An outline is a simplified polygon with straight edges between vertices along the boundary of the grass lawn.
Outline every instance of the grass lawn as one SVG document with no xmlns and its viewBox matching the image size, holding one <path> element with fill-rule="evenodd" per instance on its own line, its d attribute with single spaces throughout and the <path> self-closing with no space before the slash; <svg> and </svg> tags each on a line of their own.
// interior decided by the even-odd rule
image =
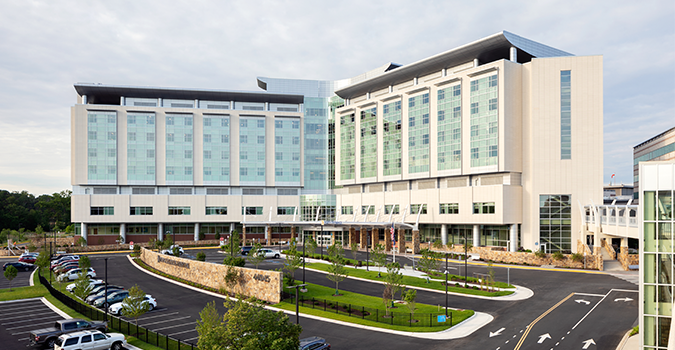
<svg viewBox="0 0 675 350">
<path fill-rule="evenodd" d="M 414 320 L 424 318 L 424 324 L 429 324 L 428 319 L 432 320 L 432 326 L 421 326 L 423 320 L 417 320 L 409 327 L 410 312 L 406 305 L 397 303 L 395 308 L 388 311 L 396 313 L 397 324 L 383 323 L 393 321 L 391 318 L 385 317 L 385 306 L 381 298 L 368 296 L 341 290 L 341 296 L 333 296 L 335 289 L 312 284 L 308 284 L 306 293 L 301 293 L 304 299 L 316 299 L 318 304 L 313 307 L 300 305 L 300 312 L 356 324 L 395 330 L 413 332 L 435 332 L 444 330 L 465 320 L 475 313 L 471 310 L 449 310 L 452 314 L 452 325 L 449 320 L 445 323 L 438 324 L 436 316 L 445 314 L 444 309 L 437 306 L 417 303 Z M 288 299 L 274 306 L 287 310 L 295 311 L 295 301 Z M 345 312 L 336 313 L 335 302 L 341 307 L 351 304 L 352 316 Z M 366 308 L 367 314 L 361 314 L 362 307 Z M 326 311 L 324 311 L 324 299 L 326 303 Z M 415 322 L 420 324 L 415 326 Z"/>
<path fill-rule="evenodd" d="M 495 297 L 513 294 L 513 291 L 502 291 L 492 292 L 477 290 L 470 288 L 458 287 L 454 284 L 457 283 L 463 285 L 463 282 L 449 282 L 448 292 Z M 432 289 L 441 291 L 445 291 L 445 286 L 443 282 L 432 280 L 428 284 L 424 278 L 408 276 L 403 276 L 403 284 L 409 286 Z M 355 277 L 378 281 L 384 281 L 384 277 L 378 278 L 378 271 L 368 271 L 360 269 L 347 268 L 350 277 Z M 323 271 L 327 271 L 330 265 L 321 263 L 308 263 L 305 267 Z M 505 283 L 497 282 L 496 287 L 506 288 L 510 286 Z M 382 272 L 382 276 L 386 275 L 386 272 Z M 385 271 L 387 269 L 381 268 Z"/>
</svg>

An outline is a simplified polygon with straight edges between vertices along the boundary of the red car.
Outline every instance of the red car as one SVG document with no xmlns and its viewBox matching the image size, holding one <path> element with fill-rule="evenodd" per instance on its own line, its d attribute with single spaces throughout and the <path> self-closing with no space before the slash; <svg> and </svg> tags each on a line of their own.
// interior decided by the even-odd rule
<svg viewBox="0 0 675 350">
<path fill-rule="evenodd" d="M 32 256 L 26 256 L 22 257 L 17 261 L 27 263 L 34 264 L 36 260 L 36 257 Z"/>
</svg>

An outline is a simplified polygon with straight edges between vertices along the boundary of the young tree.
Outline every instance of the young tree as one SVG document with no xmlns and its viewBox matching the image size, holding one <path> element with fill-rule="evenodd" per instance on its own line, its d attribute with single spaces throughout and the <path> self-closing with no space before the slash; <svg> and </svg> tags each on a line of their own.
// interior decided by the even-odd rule
<svg viewBox="0 0 675 350">
<path fill-rule="evenodd" d="M 86 273 L 80 273 L 75 283 L 75 287 L 73 291 L 74 295 L 83 300 L 86 298 L 93 289 L 93 287 L 91 284 L 91 280 L 87 277 Z"/>
<path fill-rule="evenodd" d="M 41 268 L 41 272 L 44 271 L 46 272 L 49 267 L 50 263 L 50 259 L 48 254 L 46 251 L 42 250 L 39 254 L 34 264 L 35 265 Z"/>
<path fill-rule="evenodd" d="M 253 298 L 246 300 L 234 300 L 227 298 L 224 304 L 227 311 L 223 317 L 224 330 L 223 335 L 218 344 L 217 349 L 264 349 L 297 350 L 299 346 L 299 337 L 303 327 L 289 322 L 289 317 L 282 312 L 275 312 L 264 308 L 262 302 Z"/>
<path fill-rule="evenodd" d="M 148 312 L 151 308 L 149 302 L 145 301 L 144 302 L 145 292 L 135 285 L 129 289 L 129 294 L 124 300 L 122 306 L 121 314 L 127 317 L 134 319 L 136 326 L 139 317 Z"/>
<path fill-rule="evenodd" d="M 354 242 L 351 242 L 350 245 L 350 251 L 354 261 L 355 262 L 354 267 L 357 268 L 357 264 L 356 262 L 358 250 L 358 243 Z"/>
<path fill-rule="evenodd" d="M 17 276 L 18 272 L 18 271 L 12 264 L 5 269 L 4 274 L 5 278 L 9 281 L 9 289 L 11 293 L 11 281 Z"/>
<path fill-rule="evenodd" d="M 289 248 L 286 252 L 286 257 L 284 263 L 285 276 L 287 277 L 288 283 L 291 286 L 293 286 L 295 281 L 295 276 L 294 278 L 295 271 L 299 269 L 302 263 L 302 259 L 301 254 L 297 249 L 297 243 L 295 238 L 292 238 L 290 243 Z"/>
<path fill-rule="evenodd" d="M 259 264 L 263 261 L 265 260 L 265 256 L 264 252 L 261 251 L 262 247 L 263 246 L 259 243 L 255 243 L 250 251 L 249 250 L 248 257 L 248 261 L 253 264 L 257 270 Z"/>
<path fill-rule="evenodd" d="M 385 284 L 385 287 L 383 291 L 383 302 L 385 305 L 385 316 L 389 317 L 388 316 L 388 314 L 390 307 L 391 302 L 392 304 L 393 298 L 393 294 L 392 287 L 390 286 Z"/>
<path fill-rule="evenodd" d="M 381 277 L 381 267 L 386 265 L 386 263 L 387 255 L 385 251 L 385 247 L 381 244 L 377 244 L 372 250 L 371 254 L 371 258 L 374 262 L 378 268 L 378 277 Z"/>
<path fill-rule="evenodd" d="M 91 262 L 88 256 L 84 255 L 80 257 L 78 265 L 79 265 L 79 267 L 85 274 L 85 276 L 87 271 L 91 266 Z"/>
<path fill-rule="evenodd" d="M 217 309 L 214 301 L 208 303 L 204 309 L 199 313 L 200 317 L 197 321 L 196 329 L 199 333 L 198 344 L 198 349 L 205 350 L 219 349 L 224 339 L 225 324 L 223 323 L 222 318 Z"/>
<path fill-rule="evenodd" d="M 490 260 L 487 265 L 488 281 L 487 281 L 492 292 L 494 292 L 495 288 L 495 279 L 496 273 L 492 262 Z"/>
<path fill-rule="evenodd" d="M 409 289 L 402 293 L 402 297 L 403 299 L 406 303 L 407 308 L 408 308 L 411 314 L 411 320 L 416 308 L 416 290 L 412 289 Z"/>
<path fill-rule="evenodd" d="M 440 262 L 438 259 L 440 258 L 440 253 L 434 252 L 428 249 L 421 250 L 422 257 L 419 261 L 419 265 L 427 272 L 432 272 L 430 271 L 438 270 Z"/>
<path fill-rule="evenodd" d="M 233 230 L 229 238 L 227 243 L 223 246 L 222 250 L 226 252 L 232 257 L 236 256 L 239 252 L 239 247 L 241 243 L 241 238 L 237 231 Z"/>
<path fill-rule="evenodd" d="M 317 242 L 315 241 L 313 237 L 310 236 L 306 238 L 306 252 L 311 258 L 316 252 L 316 250 L 318 246 Z"/>
<path fill-rule="evenodd" d="M 386 265 L 387 269 L 387 273 L 384 280 L 385 288 L 391 288 L 391 294 L 392 300 L 395 299 L 397 293 L 401 291 L 406 287 L 402 285 L 403 275 L 400 271 L 400 267 L 399 263 L 391 263 Z"/>
<path fill-rule="evenodd" d="M 328 248 L 329 260 L 331 263 L 328 268 L 328 279 L 336 283 L 335 292 L 334 296 L 339 296 L 338 286 L 339 282 L 343 281 L 348 275 L 348 271 L 345 267 L 344 256 L 344 248 L 339 244 L 335 243 Z"/>
</svg>

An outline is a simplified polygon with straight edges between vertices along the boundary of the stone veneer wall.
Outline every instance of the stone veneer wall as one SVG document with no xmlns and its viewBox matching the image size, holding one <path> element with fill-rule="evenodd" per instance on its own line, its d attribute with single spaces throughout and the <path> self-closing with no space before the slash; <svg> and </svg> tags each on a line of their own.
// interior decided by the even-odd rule
<svg viewBox="0 0 675 350">
<path fill-rule="evenodd" d="M 608 241 L 607 239 L 601 239 L 602 244 L 601 242 L 603 248 L 607 251 L 611 259 L 614 260 L 617 258 L 615 249 L 613 247 Z"/>
<path fill-rule="evenodd" d="M 624 270 L 628 271 L 630 265 L 639 265 L 639 254 L 629 254 L 628 251 L 628 247 L 623 247 L 619 248 L 621 249 L 618 259 L 624 269 Z"/>
<path fill-rule="evenodd" d="M 271 303 L 277 303 L 281 302 L 282 282 L 282 272 L 261 270 L 239 267 L 233 267 L 239 272 L 239 282 L 231 288 L 227 287 L 223 279 L 229 266 L 175 257 L 161 254 L 142 248 L 141 253 L 141 259 L 148 265 L 162 272 L 185 280 L 212 288 L 226 290 L 237 295 L 252 296 Z"/>
</svg>

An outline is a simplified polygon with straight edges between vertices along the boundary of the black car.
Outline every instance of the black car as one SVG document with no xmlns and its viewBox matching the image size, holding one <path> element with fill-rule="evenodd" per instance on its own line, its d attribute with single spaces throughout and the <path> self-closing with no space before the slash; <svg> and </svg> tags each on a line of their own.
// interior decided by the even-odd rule
<svg viewBox="0 0 675 350">
<path fill-rule="evenodd" d="M 10 265 L 15 267 L 18 271 L 29 271 L 34 269 L 36 267 L 32 264 L 24 263 L 25 262 L 20 262 L 16 261 L 18 262 L 9 262 L 4 264 L 3 266 L 3 270 L 7 270 L 5 269 Z"/>
<path fill-rule="evenodd" d="M 241 251 L 240 249 L 240 254 L 243 256 L 247 256 L 250 251 L 251 251 L 253 247 L 251 246 L 242 246 Z"/>
<path fill-rule="evenodd" d="M 326 342 L 325 338 L 315 336 L 307 338 L 300 339 L 300 345 L 299 350 L 318 350 L 329 349 L 331 348 L 330 344 Z"/>
</svg>

